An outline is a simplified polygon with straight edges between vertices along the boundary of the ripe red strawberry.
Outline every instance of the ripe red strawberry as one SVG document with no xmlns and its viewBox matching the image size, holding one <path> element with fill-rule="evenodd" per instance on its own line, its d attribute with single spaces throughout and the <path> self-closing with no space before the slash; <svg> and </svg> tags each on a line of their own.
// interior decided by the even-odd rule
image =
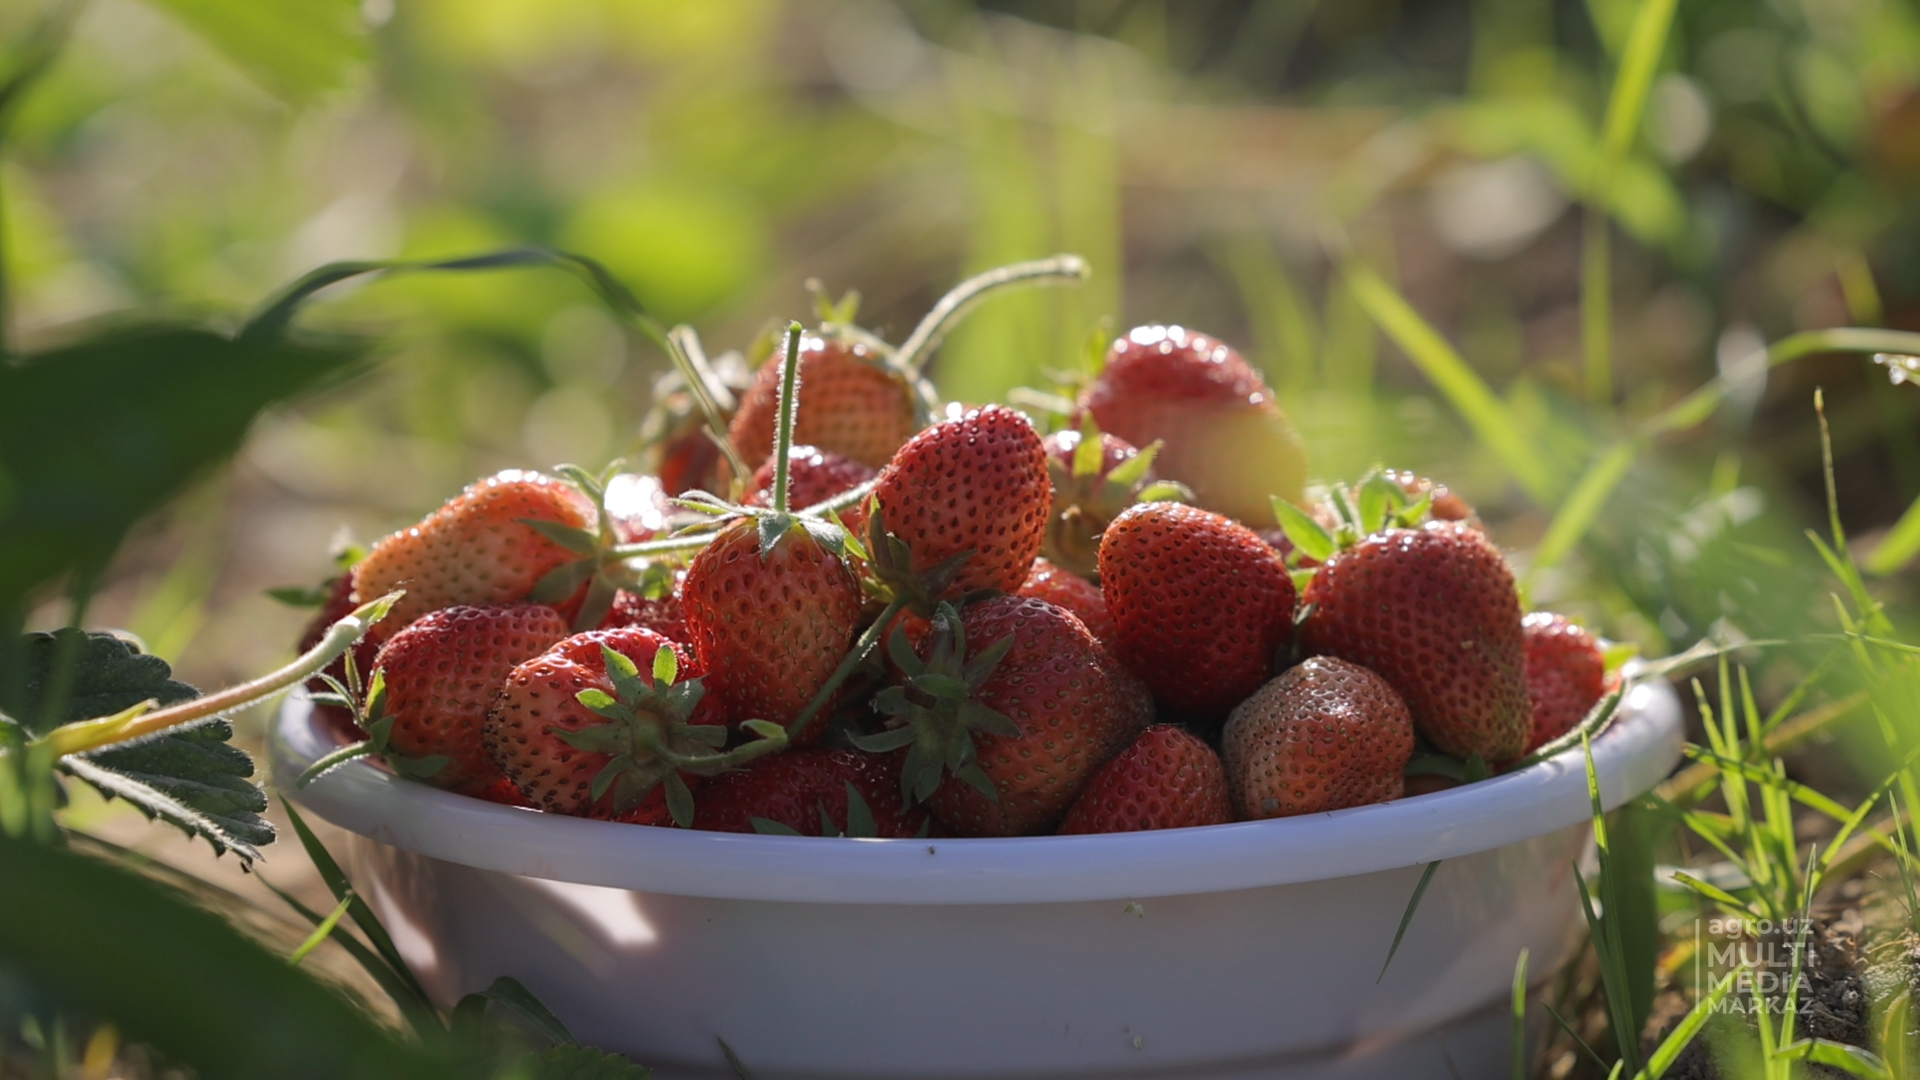
<svg viewBox="0 0 1920 1080">
<path fill-rule="evenodd" d="M 863 606 L 860 588 L 847 566 L 804 528 L 795 526 L 782 533 L 769 551 L 762 548 L 759 521 L 745 517 L 728 525 L 693 560 L 680 594 L 693 645 L 710 672 L 706 684 L 733 722 L 754 718 L 785 726 L 795 721 L 851 650 Z M 805 731 L 793 733 L 796 746 L 817 740 L 829 710 L 822 708 Z"/>
<path fill-rule="evenodd" d="M 1218 755 L 1203 741 L 1175 725 L 1150 726 L 1126 749 L 1097 771 L 1071 807 L 1057 832 L 1064 834 L 1123 832 L 1222 824 L 1234 820 L 1224 769 Z"/>
<path fill-rule="evenodd" d="M 807 836 L 837 835 L 897 838 L 917 836 L 928 819 L 924 808 L 903 806 L 899 756 L 813 746 L 767 756 L 744 769 L 716 777 L 699 793 L 695 822 L 698 829 L 744 833 L 781 831 L 774 828 L 756 829 L 755 817 Z M 858 792 L 867 817 L 851 807 L 849 788 Z"/>
<path fill-rule="evenodd" d="M 885 464 L 918 428 L 915 395 L 903 375 L 891 370 L 863 343 L 806 335 L 801 339 L 799 404 L 795 416 L 794 442 L 833 451 L 875 469 Z M 766 461 L 773 453 L 779 401 L 780 363 L 771 361 L 761 366 L 730 424 L 729 437 L 749 467 Z"/>
<path fill-rule="evenodd" d="M 1312 611 L 1302 628 L 1301 643 L 1305 654 L 1334 656 L 1365 666 L 1387 680 L 1405 701 L 1420 734 L 1443 752 L 1463 759 L 1477 753 L 1492 767 L 1513 760 L 1523 753 L 1531 730 L 1521 612 L 1513 575 L 1504 557 L 1483 534 L 1464 523 L 1433 521 L 1418 529 L 1386 529 L 1330 556 L 1309 584 L 1301 600 Z"/>
<path fill-rule="evenodd" d="M 1525 751 L 1530 752 L 1573 729 L 1606 693 L 1605 657 L 1597 641 L 1589 632 L 1562 616 L 1543 611 L 1526 615 L 1522 624 L 1525 644 L 1527 689 L 1530 701 L 1531 732 Z"/>
<path fill-rule="evenodd" d="M 390 750 L 413 760 L 444 756 L 448 763 L 425 778 L 432 784 L 464 793 L 482 795 L 504 777 L 484 746 L 483 732 L 489 707 L 508 676 L 520 663 L 545 651 L 568 634 L 567 622 L 551 608 L 537 605 L 460 605 L 433 611 L 393 635 L 379 651 L 374 664 L 384 672 L 386 691 L 385 712 L 393 721 L 386 745 Z"/>
<path fill-rule="evenodd" d="M 651 630 L 680 643 L 691 643 L 691 636 L 677 586 L 675 591 L 657 599 L 649 599 L 641 595 L 623 590 L 616 595 L 606 620 L 600 628 L 637 627 Z M 684 578 L 684 571 L 677 576 Z"/>
<path fill-rule="evenodd" d="M 956 611 L 948 604 L 937 610 L 929 634 L 916 653 L 906 653 L 903 635 L 894 646 L 903 681 L 878 695 L 876 705 L 900 726 L 858 743 L 877 752 L 911 744 L 902 767 L 909 798 L 925 797 L 937 818 L 961 836 L 1009 836 L 1042 833 L 1055 825 L 1095 770 L 1137 736 L 1136 715 L 1122 706 L 1101 646 L 1073 614 L 1041 600 L 1000 595 Z"/>
<path fill-rule="evenodd" d="M 911 572 L 926 572 L 971 550 L 972 554 L 935 598 L 956 598 L 971 590 L 988 588 L 1011 593 L 1021 586 L 1040 548 L 1049 514 L 1051 488 L 1042 441 L 1024 415 L 1000 406 L 990 405 L 925 429 L 906 443 L 881 473 L 876 492 L 887 530 L 904 542 L 911 556 Z"/>
<path fill-rule="evenodd" d="M 1139 503 L 1118 516 L 1104 534 L 1099 555 L 1103 592 L 1118 631 L 1115 650 L 1119 660 L 1147 681 L 1161 705 L 1174 715 L 1203 723 L 1216 722 L 1266 681 L 1276 652 L 1291 632 L 1296 591 L 1276 552 L 1249 529 L 1218 514 L 1177 503 Z"/>
<path fill-rule="evenodd" d="M 486 749 L 532 805 L 551 812 L 618 818 L 662 804 L 679 824 L 688 824 L 693 811 L 688 776 L 709 775 L 784 745 L 784 737 L 765 738 L 725 754 L 726 726 L 709 720 L 697 664 L 685 649 L 644 628 L 620 628 L 575 634 L 512 669 L 486 717 Z M 756 725 L 755 734 L 773 734 Z"/>
<path fill-rule="evenodd" d="M 1015 595 L 1042 599 L 1070 611 L 1080 619 L 1096 639 L 1109 646 L 1116 640 L 1117 630 L 1100 589 L 1084 578 L 1060 568 L 1043 558 L 1036 558 L 1027 576 Z"/>
<path fill-rule="evenodd" d="M 327 597 L 297 643 L 296 653 L 304 653 L 319 644 L 333 624 L 353 611 L 357 606 L 353 599 L 353 574 L 349 569 L 333 580 Z M 368 737 L 354 721 L 350 710 L 339 705 L 316 703 L 314 709 L 317 718 L 351 742 Z M 362 683 L 370 678 L 379 644 L 369 633 L 349 650 Z M 324 674 L 346 684 L 346 654 L 324 668 Z M 305 684 L 310 693 L 332 693 L 328 683 L 317 677 Z M 392 622 L 391 612 L 384 622 Z"/>
<path fill-rule="evenodd" d="M 796 510 L 805 509 L 863 484 L 877 475 L 877 470 L 838 453 L 809 446 L 797 445 L 792 447 L 789 468 L 789 505 Z M 774 463 L 770 458 L 755 473 L 749 485 L 748 505 L 771 506 L 774 481 Z M 856 536 L 865 532 L 865 506 L 856 504 L 837 511 L 841 521 Z"/>
<path fill-rule="evenodd" d="M 534 472 L 511 470 L 477 482 L 415 526 L 395 533 L 377 543 L 355 570 L 355 596 L 363 602 L 404 587 L 406 593 L 372 633 L 382 639 L 429 612 L 458 604 L 509 603 L 528 600 L 545 574 L 582 557 L 523 522 L 529 520 L 554 522 L 566 527 L 591 530 L 597 525 L 595 507 L 580 491 L 563 481 Z"/>
<path fill-rule="evenodd" d="M 1364 667 L 1331 657 L 1313 657 L 1279 675 L 1234 710 L 1223 731 L 1222 753 L 1236 811 L 1244 820 L 1321 812 L 1400 798 L 1405 788 L 1404 771 L 1415 748 L 1414 727 L 1406 705 L 1386 681 Z"/>
<path fill-rule="evenodd" d="M 1160 439 L 1164 444 L 1153 465 L 1160 476 L 1190 486 L 1197 505 L 1246 522 L 1263 524 L 1271 520 L 1269 499 L 1274 495 L 1299 503 L 1306 474 L 1304 447 L 1259 374 L 1232 349 L 1210 337 L 1177 327 L 1146 326 L 1135 329 L 1111 346 L 1104 369 L 1082 395 L 1081 402 L 1103 429 L 1138 447 Z"/>
</svg>

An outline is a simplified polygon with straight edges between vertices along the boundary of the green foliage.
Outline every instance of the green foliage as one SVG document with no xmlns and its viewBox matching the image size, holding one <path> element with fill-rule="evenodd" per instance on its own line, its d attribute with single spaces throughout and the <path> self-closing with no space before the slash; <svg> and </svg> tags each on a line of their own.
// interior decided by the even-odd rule
<svg viewBox="0 0 1920 1080">
<path fill-rule="evenodd" d="M 209 842 L 218 854 L 230 849 L 247 861 L 258 857 L 258 847 L 273 842 L 274 828 L 259 816 L 267 807 L 266 795 L 249 779 L 255 771 L 250 756 L 229 744 L 233 731 L 228 721 L 216 718 L 147 739 L 63 759 L 62 770 L 87 782 L 107 798 L 123 798 L 150 818 L 161 818 Z M 117 714 L 149 699 L 164 707 L 199 697 L 196 689 L 172 679 L 169 665 L 113 635 L 68 629 L 27 635 L 22 646 L 25 664 L 24 695 L 10 703 L 28 734 L 39 738 L 61 725 Z"/>
<path fill-rule="evenodd" d="M 368 56 L 369 46 L 360 15 L 363 6 L 356 0 L 275 0 L 270 4 L 247 0 L 147 0 L 204 37 L 259 84 L 286 100 L 301 104 L 345 84 L 354 69 Z"/>
<path fill-rule="evenodd" d="M 244 937 L 216 915 L 198 909 L 153 881 L 67 850 L 0 836 L 0 953 L 67 1009 L 113 1019 L 128 1035 L 152 1045 L 209 1080 L 376 1078 L 423 1080 L 457 1075 L 444 1060 L 423 1047 L 403 1044 L 341 998 Z"/>
</svg>

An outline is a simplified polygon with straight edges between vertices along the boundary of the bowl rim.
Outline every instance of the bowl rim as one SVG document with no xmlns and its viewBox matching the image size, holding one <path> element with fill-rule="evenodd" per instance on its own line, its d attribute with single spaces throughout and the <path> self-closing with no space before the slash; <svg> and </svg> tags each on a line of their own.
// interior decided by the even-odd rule
<svg viewBox="0 0 1920 1080">
<path fill-rule="evenodd" d="M 1295 884 L 1377 872 L 1479 853 L 1586 823 L 1590 806 L 1582 754 L 1577 747 L 1528 768 L 1463 787 L 1383 803 L 1299 817 L 1133 833 L 988 839 L 857 839 L 750 835 L 627 825 L 498 805 L 405 780 L 365 762 L 350 762 L 296 792 L 292 782 L 306 767 L 339 744 L 302 695 L 294 694 L 276 712 L 267 732 L 270 768 L 277 787 L 311 812 L 351 832 L 416 854 L 502 873 L 642 892 L 733 900 L 851 904 L 991 904 L 1143 899 Z M 1684 739 L 1680 701 L 1665 680 L 1652 679 L 1630 687 L 1612 724 L 1591 744 L 1604 807 L 1613 809 L 1658 784 L 1680 759 Z"/>
</svg>

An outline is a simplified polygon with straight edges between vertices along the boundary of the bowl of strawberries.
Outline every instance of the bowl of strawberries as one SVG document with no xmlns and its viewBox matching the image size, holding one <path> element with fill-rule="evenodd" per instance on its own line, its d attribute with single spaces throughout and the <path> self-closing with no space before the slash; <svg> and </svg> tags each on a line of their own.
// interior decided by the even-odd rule
<svg viewBox="0 0 1920 1080">
<path fill-rule="evenodd" d="M 1589 839 L 1588 760 L 1609 809 L 1649 789 L 1679 760 L 1680 708 L 1665 682 L 1623 678 L 1594 636 L 1560 616 L 1523 612 L 1511 568 L 1464 501 L 1422 477 L 1379 470 L 1353 484 L 1308 488 L 1301 444 L 1257 373 L 1224 343 L 1177 327 L 1141 327 L 1120 338 L 1070 411 L 1041 423 L 1005 406 L 945 408 L 919 372 L 938 325 L 893 349 L 839 315 L 811 333 L 796 325 L 748 386 L 718 385 L 704 363 L 682 363 L 688 417 L 646 474 L 570 469 L 491 476 L 374 546 L 338 583 L 314 630 L 374 597 L 392 597 L 388 616 L 272 726 L 272 768 L 297 802 L 349 831 L 348 870 L 430 992 L 448 1001 L 509 974 L 529 985 L 577 1034 L 676 1078 L 734 1076 L 730 1055 L 765 1077 L 1482 1075 L 1508 1054 L 1507 987 L 1520 948 L 1549 973 L 1581 932 L 1575 865 Z"/>
</svg>

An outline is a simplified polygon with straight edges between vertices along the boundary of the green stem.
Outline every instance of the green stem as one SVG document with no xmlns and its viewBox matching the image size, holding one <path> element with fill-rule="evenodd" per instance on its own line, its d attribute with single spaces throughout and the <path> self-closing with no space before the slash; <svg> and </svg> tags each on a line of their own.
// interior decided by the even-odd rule
<svg viewBox="0 0 1920 1080">
<path fill-rule="evenodd" d="M 800 714 L 789 724 L 787 730 L 789 739 L 794 739 L 825 706 L 835 692 L 859 665 L 865 661 L 895 618 L 907 606 L 903 599 L 896 598 L 888 604 L 881 614 L 861 635 L 847 655 Z"/>
<path fill-rule="evenodd" d="M 634 558 L 698 550 L 708 545 L 718 533 L 707 532 L 697 534 L 617 545 L 606 550 L 608 555 L 620 558 Z"/>
<path fill-rule="evenodd" d="M 1611 290 L 1610 235 L 1605 211 L 1597 203 L 1587 208 L 1583 229 L 1581 315 L 1585 390 L 1590 404 L 1599 409 L 1609 409 L 1614 394 L 1611 358 Z"/>
<path fill-rule="evenodd" d="M 862 503 L 877 487 L 880 478 L 876 477 L 827 499 L 796 511 L 799 515 L 809 517 L 825 517 L 829 512 L 841 510 Z"/>
<path fill-rule="evenodd" d="M 796 320 L 788 326 L 786 348 L 781 375 L 781 394 L 778 412 L 774 459 L 775 467 L 773 498 L 773 508 L 776 514 L 785 515 L 789 509 L 788 503 L 790 479 L 788 475 L 796 408 L 799 377 L 799 348 L 803 327 Z"/>
<path fill-rule="evenodd" d="M 319 643 L 288 665 L 259 678 L 201 698 L 127 718 L 126 714 L 62 726 L 29 744 L 27 750 L 48 749 L 56 759 L 148 736 L 248 705 L 312 677 L 355 644 L 374 622 L 383 617 L 400 595 L 395 593 L 363 605 L 334 624 Z"/>
<path fill-rule="evenodd" d="M 987 271 L 965 280 L 945 295 L 928 313 L 894 355 L 893 364 L 900 370 L 917 375 L 942 339 L 972 307 L 995 291 L 1017 285 L 1075 282 L 1085 279 L 1090 272 L 1087 262 L 1078 255 L 1064 254 L 1045 259 L 1012 264 Z"/>
</svg>

